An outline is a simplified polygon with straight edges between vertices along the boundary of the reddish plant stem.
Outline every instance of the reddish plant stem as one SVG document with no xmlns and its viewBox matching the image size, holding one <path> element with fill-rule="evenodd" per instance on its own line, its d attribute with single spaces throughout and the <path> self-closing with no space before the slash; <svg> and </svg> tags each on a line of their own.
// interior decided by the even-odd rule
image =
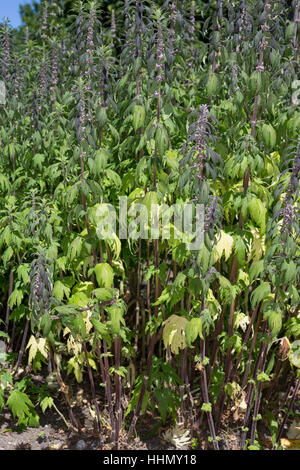
<svg viewBox="0 0 300 470">
<path fill-rule="evenodd" d="M 71 421 L 80 434 L 81 428 L 77 420 L 74 415 L 70 402 L 70 399 L 68 393 L 68 388 L 63 382 L 57 369 L 52 348 L 50 346 L 50 355 L 53 367 L 53 369 L 56 375 L 57 381 L 59 385 L 69 412 L 69 416 Z"/>
<path fill-rule="evenodd" d="M 267 348 L 269 344 L 265 344 L 261 340 L 259 352 L 255 364 L 251 382 L 249 385 L 247 396 L 247 407 L 246 412 L 244 418 L 243 427 L 244 429 L 241 436 L 241 442 L 240 447 L 242 451 L 244 449 L 247 433 L 246 426 L 247 426 L 250 415 L 255 386 L 255 382 L 258 372 L 261 361 L 264 356 L 265 348 Z M 263 334 L 266 328 L 266 324 L 264 324 L 263 329 Z"/>
<path fill-rule="evenodd" d="M 85 213 L 85 222 L 88 235 L 89 238 L 91 238 L 91 234 L 88 216 L 87 211 L 87 207 L 86 198 L 84 194 L 82 194 L 82 201 Z M 81 168 L 81 181 L 82 187 L 85 182 L 84 173 L 84 163 L 82 155 L 80 158 Z M 92 252 L 94 260 L 94 263 L 96 266 L 97 262 L 97 257 L 96 252 L 94 247 L 92 245 Z"/>
<path fill-rule="evenodd" d="M 150 345 L 147 359 L 145 375 L 144 375 L 140 394 L 138 404 L 131 423 L 128 433 L 128 441 L 129 441 L 134 430 L 141 411 L 142 404 L 144 396 L 148 383 L 151 366 L 155 343 L 156 343 L 156 334 L 153 334 L 150 341 Z"/>
<path fill-rule="evenodd" d="M 246 368 L 243 379 L 242 385 L 242 389 L 244 389 L 246 387 L 250 371 L 252 359 L 252 357 L 256 342 L 262 316 L 262 311 L 260 311 L 258 318 L 257 324 L 253 336 L 251 345 L 248 359 Z"/>
<path fill-rule="evenodd" d="M 256 428 L 257 426 L 257 421 L 260 405 L 261 399 L 262 385 L 262 381 L 259 381 L 257 389 L 256 399 L 255 401 L 251 430 L 251 445 L 253 445 L 254 444 Z M 269 343 L 264 344 L 264 348 L 261 366 L 261 372 L 264 372 L 266 361 L 268 351 Z"/>
<path fill-rule="evenodd" d="M 14 373 L 16 373 L 21 363 L 22 358 L 25 350 L 25 344 L 28 332 L 29 324 L 29 320 L 26 320 L 24 331 L 23 333 L 21 345 L 16 365 L 14 367 Z"/>
<path fill-rule="evenodd" d="M 14 276 L 13 270 L 10 271 L 9 280 L 9 287 L 7 305 L 6 311 L 5 326 L 5 332 L 8 333 L 9 319 L 10 313 L 10 309 L 9 300 L 13 290 L 13 286 Z"/>
<path fill-rule="evenodd" d="M 230 374 L 231 368 L 231 364 L 232 360 L 231 355 L 232 348 L 229 345 L 227 352 L 225 366 L 225 374 L 221 392 L 220 395 L 219 404 L 218 408 L 219 412 L 217 426 L 217 430 L 219 427 L 220 423 L 223 412 L 225 400 L 225 387 L 228 382 Z M 229 322 L 228 337 L 231 338 L 233 334 L 234 311 L 234 308 L 235 302 L 233 298 L 231 300 L 230 311 Z"/>
<path fill-rule="evenodd" d="M 223 304 L 221 314 L 218 321 L 216 330 L 215 334 L 215 338 L 212 350 L 212 352 L 210 360 L 210 365 L 209 363 L 211 370 L 213 367 L 219 343 L 218 337 L 222 330 L 223 322 L 224 324 L 224 319 L 226 308 L 226 304 Z"/>
<path fill-rule="evenodd" d="M 138 420 L 141 410 L 143 399 L 145 393 L 147 388 L 154 350 L 157 335 L 158 334 L 154 333 L 151 338 L 145 373 L 138 402 L 137 408 L 135 412 L 129 429 L 128 436 L 128 440 L 129 440 Z M 159 263 L 159 247 L 158 238 L 154 242 L 154 253 L 156 273 L 155 278 L 155 303 L 158 298 L 160 290 L 160 285 L 158 273 Z M 158 124 L 160 121 L 160 111 L 161 103 L 160 92 L 159 90 L 157 101 L 157 110 L 156 119 Z M 153 182 L 155 191 L 157 187 L 157 173 L 156 164 L 154 164 L 153 175 Z M 157 304 L 154 308 L 154 315 L 156 319 L 158 315 L 158 307 Z M 150 285 L 148 283 L 147 294 L 149 295 L 148 300 L 150 304 L 150 294 L 149 290 Z M 157 157 L 157 149 L 155 149 L 155 157 Z"/>
<path fill-rule="evenodd" d="M 181 358 L 180 378 L 182 382 L 182 383 L 179 387 L 180 394 L 181 400 L 181 407 L 179 416 L 180 418 L 180 422 L 184 424 L 185 418 L 184 395 L 184 391 L 186 379 L 186 372 L 187 352 L 187 348 L 186 348 L 182 351 Z"/>
<path fill-rule="evenodd" d="M 294 53 L 294 69 L 296 73 L 297 71 L 297 65 L 298 45 L 298 32 L 299 12 L 300 4 L 298 1 L 295 7 L 294 20 L 295 24 L 294 37 L 293 43 Z"/>
<path fill-rule="evenodd" d="M 95 386 L 94 382 L 93 375 L 89 361 L 88 356 L 87 350 L 85 341 L 84 343 L 83 341 L 83 348 L 86 362 L 87 366 L 89 379 L 91 388 L 92 396 L 96 412 L 97 418 L 97 422 L 99 437 L 99 443 L 101 449 L 102 445 L 101 432 L 102 431 L 101 427 L 100 412 L 96 396 Z"/>
<path fill-rule="evenodd" d="M 103 341 L 104 361 L 104 366 L 103 368 L 103 362 L 101 368 L 101 363 L 102 361 L 100 347 L 98 341 L 97 344 L 97 351 L 100 363 L 101 370 L 103 370 L 105 388 L 109 411 L 111 425 L 112 433 L 112 437 L 114 440 L 115 432 L 115 424 L 113 408 L 111 388 L 111 383 L 109 373 L 109 365 L 107 353 L 107 343 L 104 339 Z M 104 314 L 102 310 L 102 322 L 104 322 Z"/>
<path fill-rule="evenodd" d="M 116 389 L 115 391 L 116 395 L 115 412 L 116 416 L 115 433 L 115 447 L 118 451 L 119 441 L 119 435 L 121 427 L 122 419 L 121 396 L 121 376 L 116 372 L 116 383 L 115 385 Z M 120 368 L 120 338 L 119 336 L 114 340 L 115 352 L 115 366 L 117 372 Z"/>
<path fill-rule="evenodd" d="M 141 239 L 139 239 L 138 256 L 137 273 L 136 304 L 136 309 L 135 330 L 135 340 L 134 349 L 137 354 L 138 348 L 139 331 L 140 315 L 140 287 L 141 279 L 140 272 L 141 266 L 140 268 L 141 262 Z"/>
<path fill-rule="evenodd" d="M 291 389 L 293 384 L 293 379 L 294 381 L 295 377 L 290 378 L 289 376 L 287 382 L 288 385 L 284 396 L 282 400 L 282 402 L 279 408 L 282 409 L 286 406 L 286 403 L 290 394 Z"/>
<path fill-rule="evenodd" d="M 257 304 L 253 311 L 251 318 L 246 331 L 245 337 L 244 337 L 241 350 L 237 359 L 236 362 L 234 369 L 235 374 L 236 374 L 242 357 L 245 346 L 249 339 L 252 328 L 259 308 L 259 304 Z"/>
<path fill-rule="evenodd" d="M 274 448 L 275 450 L 277 447 L 283 431 L 290 412 L 295 401 L 300 387 L 300 378 L 299 376 L 296 382 L 293 394 L 290 400 L 290 402 L 288 408 L 286 412 L 283 420 L 279 429 Z"/>
<path fill-rule="evenodd" d="M 276 363 L 274 371 L 273 378 L 269 384 L 268 388 L 268 392 L 265 397 L 266 401 L 269 401 L 271 397 L 274 390 L 275 389 L 282 371 L 281 369 L 285 366 L 286 362 L 285 364 L 280 360 Z"/>
<path fill-rule="evenodd" d="M 118 450 L 119 442 L 119 437 L 122 421 L 121 393 L 121 375 L 116 371 L 119 371 L 120 367 L 121 340 L 119 335 L 114 340 L 115 364 L 115 427 L 114 425 L 115 433 L 114 437 L 115 445 L 115 449 Z M 112 261 L 110 250 L 106 241 L 105 243 L 106 251 L 109 265 L 111 265 Z M 112 283 L 112 289 L 114 286 Z"/>
<path fill-rule="evenodd" d="M 207 382 L 206 372 L 205 365 L 203 364 L 205 356 L 205 340 L 204 340 L 202 341 L 201 342 L 201 360 L 202 364 L 201 373 L 201 380 L 202 390 L 203 402 L 207 404 L 210 404 L 209 400 Z M 214 450 L 219 450 L 219 447 L 218 442 L 216 438 L 216 434 L 214 424 L 212 413 L 211 411 L 207 411 L 208 425 L 209 425 L 210 433 L 212 437 Z"/>
</svg>

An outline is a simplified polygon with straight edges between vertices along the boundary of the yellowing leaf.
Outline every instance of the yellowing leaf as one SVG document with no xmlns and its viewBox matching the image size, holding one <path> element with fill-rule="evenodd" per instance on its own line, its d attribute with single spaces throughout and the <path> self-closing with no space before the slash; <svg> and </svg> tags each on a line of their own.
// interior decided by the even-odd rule
<svg viewBox="0 0 300 470">
<path fill-rule="evenodd" d="M 169 428 L 163 435 L 163 439 L 167 442 L 169 442 L 177 448 L 175 449 L 180 449 L 184 450 L 185 449 L 189 446 L 191 445 L 191 440 L 190 431 L 185 428 L 185 426 L 177 423 L 175 427 Z"/>
<path fill-rule="evenodd" d="M 275 164 L 279 164 L 280 162 L 280 154 L 277 152 L 272 152 L 270 155 L 272 159 L 273 160 L 277 163 Z"/>
<path fill-rule="evenodd" d="M 185 329 L 188 323 L 189 323 L 187 319 L 173 314 L 164 322 L 163 340 L 166 348 L 169 344 L 170 345 L 172 353 L 176 355 L 180 352 L 178 351 L 186 348 Z"/>
<path fill-rule="evenodd" d="M 115 233 L 114 233 L 111 240 L 110 241 L 110 245 L 112 249 L 114 255 L 114 259 L 117 260 L 119 257 L 121 250 L 121 244 L 120 240 Z"/>
<path fill-rule="evenodd" d="M 46 358 L 48 357 L 48 352 L 49 348 L 47 339 L 45 338 L 38 338 L 37 341 L 37 346 L 40 353 Z"/>
<path fill-rule="evenodd" d="M 31 364 L 37 353 L 38 349 L 38 347 L 36 339 L 33 334 L 31 336 L 27 345 L 26 348 L 27 350 L 29 347 L 29 351 L 28 364 Z"/>
<path fill-rule="evenodd" d="M 295 440 L 300 440 L 300 419 L 298 418 L 299 419 L 294 419 L 287 433 L 287 435 L 288 439 Z"/>
<path fill-rule="evenodd" d="M 45 338 L 40 338 L 36 339 L 33 334 L 31 336 L 28 343 L 25 349 L 29 349 L 29 351 L 28 364 L 32 364 L 31 363 L 35 357 L 38 351 L 46 358 L 48 357 L 48 352 L 49 348 L 47 339 Z"/>
<path fill-rule="evenodd" d="M 93 328 L 93 326 L 90 320 L 90 319 L 92 315 L 92 311 L 88 311 L 86 315 L 87 316 L 83 318 L 83 320 L 85 324 L 86 329 L 86 333 L 89 334 L 91 329 Z"/>
<path fill-rule="evenodd" d="M 219 239 L 215 247 L 215 262 L 219 260 L 224 252 L 225 252 L 225 260 L 227 260 L 231 254 L 232 252 L 234 240 L 233 237 L 221 230 Z"/>
<path fill-rule="evenodd" d="M 281 444 L 284 450 L 300 450 L 300 440 L 291 440 L 283 438 L 281 440 Z"/>
<path fill-rule="evenodd" d="M 79 362 L 78 361 L 78 357 L 73 356 L 68 362 L 67 368 L 67 372 L 69 375 L 72 370 L 73 370 L 75 377 L 78 383 L 82 382 L 83 377 L 82 376 L 82 368 Z"/>
<path fill-rule="evenodd" d="M 69 333 L 71 333 L 70 328 L 66 327 L 63 332 L 63 336 L 69 335 L 67 341 L 67 347 L 68 353 L 72 353 L 76 356 L 77 356 L 81 353 L 82 349 L 82 344 L 79 342 L 74 340 L 73 336 Z"/>
<path fill-rule="evenodd" d="M 248 259 L 249 262 L 252 258 L 254 261 L 258 261 L 262 258 L 265 248 L 264 237 L 260 237 L 258 230 L 251 230 L 253 237 L 251 244 L 251 253 Z"/>
</svg>

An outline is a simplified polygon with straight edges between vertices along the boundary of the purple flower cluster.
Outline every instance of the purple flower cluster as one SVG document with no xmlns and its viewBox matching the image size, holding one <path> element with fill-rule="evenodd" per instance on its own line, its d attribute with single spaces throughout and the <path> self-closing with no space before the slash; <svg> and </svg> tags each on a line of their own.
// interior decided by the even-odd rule
<svg viewBox="0 0 300 470">
<path fill-rule="evenodd" d="M 204 170 L 206 158 L 205 150 L 206 146 L 206 139 L 208 134 L 209 122 L 209 113 L 207 105 L 202 105 L 200 109 L 200 114 L 196 126 L 196 131 L 194 137 L 196 142 L 195 147 L 196 157 L 196 161 L 193 166 L 197 169 L 196 177 L 201 181 L 204 177 Z"/>
<path fill-rule="evenodd" d="M 42 62 L 40 73 L 40 81 L 39 100 L 39 105 L 38 109 L 41 110 L 42 110 L 42 104 L 45 97 L 47 93 L 47 63 L 45 58 Z"/>
<path fill-rule="evenodd" d="M 10 53 L 10 44 L 9 31 L 7 22 L 7 18 L 5 18 L 4 33 L 3 41 L 4 57 L 4 62 L 3 60 L 4 66 L 4 71 L 3 75 L 7 81 L 9 80 L 10 72 L 10 58 L 11 60 Z"/>
<path fill-rule="evenodd" d="M 55 96 L 54 94 L 56 86 L 58 82 L 58 71 L 57 52 L 57 46 L 55 42 L 53 42 L 52 57 L 52 69 L 51 84 L 50 91 L 52 92 L 52 96 L 51 99 L 53 103 L 55 100 Z"/>
<path fill-rule="evenodd" d="M 57 5 L 56 1 L 53 1 L 51 5 L 51 6 L 53 10 L 49 13 L 49 17 L 50 15 L 53 19 L 56 18 L 57 14 L 56 13 L 56 9 L 58 5 Z"/>
<path fill-rule="evenodd" d="M 48 6 L 46 2 L 44 2 L 43 9 L 42 23 L 41 32 L 42 30 L 41 38 L 46 40 L 48 37 L 46 33 L 46 32 L 48 29 Z"/>
<path fill-rule="evenodd" d="M 156 81 L 157 83 L 161 83 L 163 81 L 164 77 L 164 51 L 165 51 L 163 35 L 161 22 L 162 21 L 158 20 L 157 29 L 157 50 L 156 71 Z"/>
<path fill-rule="evenodd" d="M 240 45 L 244 44 L 246 41 L 248 32 L 250 32 L 251 28 L 251 23 L 248 12 L 247 11 L 245 7 L 245 5 L 243 5 L 240 18 L 239 17 L 238 24 L 238 33 L 236 47 L 236 53 L 240 53 Z"/>
<path fill-rule="evenodd" d="M 86 69 L 85 74 L 88 80 L 87 86 L 86 87 L 86 91 L 90 91 L 91 89 L 90 81 L 92 65 L 93 65 L 94 42 L 94 28 L 96 17 L 96 12 L 94 8 L 95 7 L 91 7 L 89 15 L 88 27 L 87 40 L 87 47 L 86 54 L 87 58 L 86 61 L 87 66 Z"/>
<path fill-rule="evenodd" d="M 213 228 L 214 228 L 215 224 L 216 215 L 217 207 L 217 196 L 214 196 L 213 195 L 211 204 L 208 207 L 206 211 L 204 223 L 204 231 L 207 232 Z"/>
<path fill-rule="evenodd" d="M 14 87 L 14 95 L 16 99 L 17 103 L 18 102 L 19 94 L 19 65 L 18 60 L 19 59 L 15 58 L 15 70 Z"/>
<path fill-rule="evenodd" d="M 189 39 L 191 43 L 192 42 L 195 40 L 194 34 L 195 32 L 195 8 L 194 1 L 193 1 L 191 6 L 190 17 L 190 22 L 189 31 L 190 35 Z"/>
<path fill-rule="evenodd" d="M 299 188 L 300 159 L 300 145 L 299 143 L 297 153 L 295 158 L 290 180 L 287 189 L 284 202 L 283 215 L 283 220 L 281 232 L 286 233 L 292 233 L 292 229 L 295 218 L 295 211 L 294 204 L 296 197 L 293 195 L 298 192 Z"/>
<path fill-rule="evenodd" d="M 260 44 L 260 57 L 259 62 L 256 68 L 256 71 L 263 72 L 264 72 L 263 56 L 263 52 L 266 48 L 268 45 L 268 41 L 265 35 L 265 33 L 269 32 L 270 31 L 270 27 L 268 23 L 271 21 L 271 13 L 270 8 L 271 10 L 271 5 L 270 3 L 266 3 L 264 7 L 266 14 L 266 18 L 265 22 L 261 27 L 261 28 L 263 35 Z"/>
<path fill-rule="evenodd" d="M 235 92 L 240 91 L 240 87 L 238 85 L 238 68 L 236 63 L 232 64 L 231 69 L 232 82 L 233 86 Z"/>
<path fill-rule="evenodd" d="M 115 14 L 114 10 L 112 10 L 111 17 L 111 34 L 112 42 L 115 42 L 113 41 L 116 37 L 116 29 Z"/>
<path fill-rule="evenodd" d="M 124 10 L 125 20 L 125 33 L 126 37 L 125 42 L 127 46 L 129 45 L 130 41 L 130 35 L 132 26 L 131 19 L 129 11 L 129 5 L 128 0 L 125 0 Z"/>
<path fill-rule="evenodd" d="M 30 270 L 30 280 L 31 288 L 30 293 L 29 302 L 32 312 L 31 319 L 31 323 L 33 328 L 37 325 L 42 314 L 48 312 L 50 307 L 52 290 L 53 288 L 53 274 L 47 259 L 41 252 L 36 259 L 31 263 Z"/>
<path fill-rule="evenodd" d="M 81 94 L 81 96 L 79 104 L 79 142 L 81 143 L 83 142 L 85 138 L 86 126 L 86 121 L 85 102 L 84 98 Z"/>
</svg>

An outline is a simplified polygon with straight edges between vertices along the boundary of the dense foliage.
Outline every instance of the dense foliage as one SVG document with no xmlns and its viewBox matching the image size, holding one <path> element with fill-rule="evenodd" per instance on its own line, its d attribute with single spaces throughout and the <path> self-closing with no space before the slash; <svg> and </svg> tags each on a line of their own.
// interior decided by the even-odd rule
<svg viewBox="0 0 300 470">
<path fill-rule="evenodd" d="M 284 426 L 293 414 L 299 388 L 300 346 L 299 287 L 299 228 L 300 114 L 299 55 L 300 1 L 214 1 L 210 2 L 126 0 L 101 12 L 101 2 L 74 2 L 71 17 L 62 16 L 63 1 L 43 1 L 19 32 L 11 29 L 6 21 L 1 27 L 1 76 L 6 88 L 6 101 L 0 108 L 0 254 L 0 331 L 7 353 L 0 362 L 0 408 L 9 407 L 21 426 L 38 424 L 37 409 L 55 406 L 51 391 L 58 387 L 69 408 L 70 427 L 81 429 L 72 409 L 71 391 L 67 383 L 89 381 L 101 446 L 104 424 L 108 421 L 116 448 L 122 427 L 131 439 L 134 429 L 147 409 L 160 416 L 162 425 L 169 423 L 174 443 L 181 428 L 196 447 L 200 431 L 205 431 L 210 446 L 218 450 L 221 435 L 232 426 L 240 428 L 240 448 L 260 449 L 259 426 L 269 430 L 274 446 L 278 447 Z M 102 210 L 109 203 L 119 212 L 122 196 L 127 196 L 127 223 L 133 222 L 136 204 L 161 204 L 161 214 L 187 203 L 204 204 L 204 243 L 195 251 L 176 235 L 177 227 L 171 222 L 169 239 L 161 237 L 120 239 L 118 230 L 105 239 L 98 230 Z M 26 365 L 47 375 L 45 385 L 39 389 L 31 383 L 29 370 L 20 378 L 20 367 Z"/>
</svg>

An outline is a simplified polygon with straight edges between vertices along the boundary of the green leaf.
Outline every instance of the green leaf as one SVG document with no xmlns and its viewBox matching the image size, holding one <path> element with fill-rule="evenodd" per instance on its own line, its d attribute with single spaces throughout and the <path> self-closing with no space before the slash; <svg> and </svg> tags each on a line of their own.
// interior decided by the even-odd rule
<svg viewBox="0 0 300 470">
<path fill-rule="evenodd" d="M 40 403 L 41 408 L 44 414 L 47 408 L 51 408 L 53 404 L 53 398 L 49 396 L 46 396 Z"/>
<path fill-rule="evenodd" d="M 201 406 L 201 411 L 207 412 L 211 412 L 212 411 L 212 407 L 211 403 L 203 403 L 202 408 Z"/>
<path fill-rule="evenodd" d="M 255 279 L 257 279 L 263 271 L 264 269 L 264 261 L 263 259 L 258 261 L 253 262 L 249 270 L 250 282 L 251 282 Z"/>
<path fill-rule="evenodd" d="M 34 411 L 34 406 L 27 394 L 18 390 L 13 389 L 10 393 L 7 402 L 7 406 L 11 409 L 13 416 L 18 418 L 18 423 L 21 424 L 26 417 L 30 417 L 32 414 L 33 409 Z"/>
<path fill-rule="evenodd" d="M 106 168 L 108 159 L 109 157 L 107 150 L 103 148 L 97 150 L 94 161 L 96 174 L 99 174 Z"/>
<path fill-rule="evenodd" d="M 23 284 L 25 285 L 29 283 L 30 279 L 29 275 L 30 267 L 28 264 L 22 264 L 18 266 L 17 271 L 18 278 L 22 280 Z"/>
<path fill-rule="evenodd" d="M 106 124 L 107 120 L 107 116 L 106 107 L 102 107 L 102 106 L 98 108 L 96 114 L 98 123 L 101 129 Z"/>
<path fill-rule="evenodd" d="M 2 259 L 3 263 L 5 269 L 8 262 L 11 258 L 13 255 L 13 249 L 10 245 L 5 251 L 2 256 Z"/>
<path fill-rule="evenodd" d="M 216 94 L 218 87 L 218 79 L 216 74 L 212 73 L 210 73 L 206 84 L 206 90 L 209 97 L 213 96 Z"/>
<path fill-rule="evenodd" d="M 90 298 L 83 292 L 77 292 L 71 296 L 68 301 L 68 303 L 73 305 L 78 306 L 84 307 L 87 306 L 87 305 L 90 300 Z"/>
<path fill-rule="evenodd" d="M 168 134 L 166 129 L 164 126 L 160 125 L 156 130 L 155 137 L 155 143 L 157 152 L 160 157 L 164 156 L 165 153 L 168 147 Z"/>
<path fill-rule="evenodd" d="M 202 339 L 205 339 L 203 338 L 202 329 L 202 322 L 201 318 L 194 318 L 190 320 L 185 329 L 185 333 L 186 341 L 188 347 L 192 347 L 192 345 L 198 336 Z"/>
<path fill-rule="evenodd" d="M 111 329 L 113 334 L 115 335 L 119 335 L 120 334 L 121 326 L 121 322 L 124 326 L 125 325 L 125 321 L 123 317 L 124 311 L 121 307 L 117 305 L 114 305 L 110 307 L 106 310 L 109 312 L 111 324 Z"/>
<path fill-rule="evenodd" d="M 295 340 L 291 345 L 291 353 L 289 357 L 290 362 L 297 368 L 300 368 L 300 340 Z"/>
<path fill-rule="evenodd" d="M 107 339 L 108 335 L 109 336 L 108 332 L 107 325 L 103 324 L 102 322 L 95 318 L 91 318 L 90 321 L 101 338 Z"/>
<path fill-rule="evenodd" d="M 71 289 L 63 284 L 60 280 L 57 280 L 54 285 L 52 293 L 53 296 L 59 300 L 62 301 L 64 296 L 68 299 Z"/>
<path fill-rule="evenodd" d="M 273 128 L 271 124 L 264 124 L 262 127 L 262 134 L 265 144 L 271 149 L 273 149 L 275 147 L 276 143 L 276 132 L 274 128 Z"/>
<path fill-rule="evenodd" d="M 9 304 L 10 308 L 12 308 L 16 305 L 19 307 L 21 305 L 23 297 L 24 297 L 23 291 L 19 289 L 14 289 L 14 290 L 9 298 Z"/>
<path fill-rule="evenodd" d="M 115 299 L 118 292 L 118 290 L 117 289 L 107 288 L 98 288 L 93 290 L 93 294 L 97 300 L 98 300 L 101 302 L 106 302 Z"/>
<path fill-rule="evenodd" d="M 145 110 L 143 106 L 139 105 L 135 105 L 133 111 L 133 125 L 135 132 L 139 129 L 143 127 L 145 119 Z"/>
<path fill-rule="evenodd" d="M 71 243 L 68 250 L 68 257 L 72 260 L 73 260 L 78 257 L 81 251 L 82 245 L 82 238 L 80 237 L 76 237 Z"/>
<path fill-rule="evenodd" d="M 151 212 L 151 209 L 152 205 L 157 204 L 158 204 L 158 202 L 157 193 L 154 191 L 148 191 L 145 196 L 143 200 L 143 204 L 146 206 L 148 213 L 148 217 L 150 221 Z"/>
<path fill-rule="evenodd" d="M 266 382 L 266 381 L 270 381 L 270 378 L 266 373 L 262 372 L 258 374 L 257 377 L 257 381 Z"/>
<path fill-rule="evenodd" d="M 251 305 L 253 309 L 256 305 L 257 304 L 263 300 L 269 295 L 271 291 L 270 285 L 268 282 L 264 282 L 258 286 L 253 292 L 251 296 Z"/>
<path fill-rule="evenodd" d="M 45 313 L 42 317 L 40 323 L 40 327 L 43 333 L 43 337 L 47 337 L 51 329 L 52 324 L 52 320 L 50 315 L 47 313 Z"/>
<path fill-rule="evenodd" d="M 246 245 L 244 241 L 241 237 L 234 237 L 234 250 L 237 255 L 239 264 L 239 266 L 243 266 L 245 264 L 246 254 Z"/>
<path fill-rule="evenodd" d="M 113 269 L 111 267 L 108 263 L 100 263 L 95 266 L 94 270 L 98 284 L 100 287 L 109 288 L 112 286 L 114 275 Z"/>
<path fill-rule="evenodd" d="M 263 230 L 265 229 L 266 220 L 266 216 L 267 210 L 261 200 L 257 198 L 252 198 L 249 203 L 248 206 L 248 211 L 249 209 L 250 216 L 254 223 Z"/>
<path fill-rule="evenodd" d="M 264 318 L 268 320 L 268 324 L 272 337 L 273 337 L 277 336 L 280 331 L 282 327 L 282 313 L 270 310 L 266 312 L 265 311 Z"/>
<path fill-rule="evenodd" d="M 284 261 L 283 265 L 282 266 L 282 270 L 284 274 L 284 284 L 292 283 L 296 280 L 297 274 L 297 268 L 295 263 L 291 260 L 287 261 Z"/>
</svg>

